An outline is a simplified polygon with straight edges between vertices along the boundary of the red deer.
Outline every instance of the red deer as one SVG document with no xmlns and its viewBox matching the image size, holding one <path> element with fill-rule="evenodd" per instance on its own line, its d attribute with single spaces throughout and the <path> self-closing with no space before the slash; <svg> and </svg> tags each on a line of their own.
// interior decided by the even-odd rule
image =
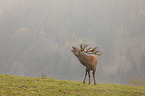
<svg viewBox="0 0 145 96">
<path fill-rule="evenodd" d="M 83 84 L 85 84 L 85 82 L 87 74 L 88 72 L 89 78 L 89 85 L 90 83 L 90 70 L 93 70 L 92 75 L 93 73 L 94 85 L 96 85 L 95 74 L 96 69 L 98 62 L 98 60 L 96 56 L 95 55 L 99 55 L 100 57 L 102 54 L 103 53 L 99 51 L 101 50 L 95 50 L 99 47 L 91 48 L 91 47 L 86 50 L 85 48 L 89 45 L 84 44 L 86 45 L 83 46 L 83 44 L 80 44 L 80 49 L 76 47 L 72 46 L 72 50 L 71 50 L 73 54 L 77 57 L 81 64 L 85 66 L 86 67 L 86 71 L 84 79 Z M 94 55 L 86 55 L 85 53 L 90 54 L 96 54 Z"/>
</svg>

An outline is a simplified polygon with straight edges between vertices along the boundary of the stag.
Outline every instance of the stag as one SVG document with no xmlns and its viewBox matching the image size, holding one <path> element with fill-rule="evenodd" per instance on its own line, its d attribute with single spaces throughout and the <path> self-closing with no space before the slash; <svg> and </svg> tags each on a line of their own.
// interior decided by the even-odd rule
<svg viewBox="0 0 145 96">
<path fill-rule="evenodd" d="M 80 44 L 80 49 L 76 47 L 72 46 L 72 50 L 71 50 L 73 54 L 77 57 L 81 64 L 85 66 L 86 67 L 86 71 L 84 79 L 83 84 L 85 84 L 85 82 L 87 74 L 88 72 L 89 78 L 89 85 L 90 83 L 90 72 L 92 69 L 93 73 L 92 71 L 94 81 L 94 85 L 96 85 L 95 75 L 96 69 L 98 62 L 98 61 L 97 57 L 95 55 L 98 55 L 101 56 L 102 54 L 103 53 L 99 51 L 101 50 L 95 50 L 99 47 L 91 48 L 91 47 L 86 50 L 85 48 L 88 46 L 87 44 L 83 45 L 84 44 Z M 87 55 L 87 54 L 96 54 L 94 55 Z M 88 53 L 86 54 L 84 53 Z"/>
</svg>

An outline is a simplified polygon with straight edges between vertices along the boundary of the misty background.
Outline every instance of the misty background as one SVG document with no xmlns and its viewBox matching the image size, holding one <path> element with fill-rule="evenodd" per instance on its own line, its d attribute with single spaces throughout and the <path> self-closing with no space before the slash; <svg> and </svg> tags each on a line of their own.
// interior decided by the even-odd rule
<svg viewBox="0 0 145 96">
<path fill-rule="evenodd" d="M 98 56 L 99 62 L 96 73 L 96 81 L 102 83 L 111 83 L 126 84 L 130 79 L 134 79 L 138 76 L 145 81 L 145 0 L 0 0 L 0 74 L 10 74 L 15 75 L 35 77 L 39 77 L 44 74 L 50 77 L 66 80 L 73 80 L 82 81 L 85 73 L 85 67 L 80 64 L 80 63 L 70 50 L 72 46 L 79 47 L 79 43 L 90 44 L 88 45 L 94 47 L 98 46 L 104 54 L 102 56 Z"/>
</svg>

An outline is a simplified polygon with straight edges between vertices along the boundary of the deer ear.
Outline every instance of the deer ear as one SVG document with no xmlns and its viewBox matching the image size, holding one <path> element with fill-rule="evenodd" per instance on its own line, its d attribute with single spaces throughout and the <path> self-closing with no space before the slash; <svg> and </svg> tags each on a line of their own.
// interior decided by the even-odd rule
<svg viewBox="0 0 145 96">
<path fill-rule="evenodd" d="M 81 52 L 79 49 L 78 51 L 79 55 Z"/>
</svg>

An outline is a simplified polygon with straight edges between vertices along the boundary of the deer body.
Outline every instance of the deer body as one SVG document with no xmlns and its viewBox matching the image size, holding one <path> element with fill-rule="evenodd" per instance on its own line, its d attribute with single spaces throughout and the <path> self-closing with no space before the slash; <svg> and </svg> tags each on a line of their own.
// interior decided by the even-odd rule
<svg viewBox="0 0 145 96">
<path fill-rule="evenodd" d="M 80 62 L 80 63 L 86 67 L 86 71 L 83 83 L 85 84 L 85 82 L 87 74 L 88 72 L 89 78 L 89 85 L 90 83 L 90 70 L 93 70 L 94 86 L 95 84 L 96 86 L 95 73 L 98 62 L 98 60 L 96 56 L 94 55 L 88 55 L 84 54 L 87 53 L 94 54 L 93 50 L 94 52 L 96 48 L 95 48 L 91 50 L 90 49 L 92 48 L 87 49 L 89 50 L 84 50 L 86 49 L 84 48 L 88 46 L 86 44 L 83 48 L 82 45 L 82 43 L 80 47 L 82 48 L 80 49 L 76 47 L 72 46 L 73 50 L 71 50 L 76 57 L 77 57 Z M 99 55 L 103 53 L 98 53 L 97 54 L 98 50 L 94 53 L 97 55 Z"/>
<path fill-rule="evenodd" d="M 96 56 L 95 55 L 91 55 L 87 56 L 86 54 L 82 53 L 83 56 L 81 56 L 77 57 L 81 64 L 85 66 L 87 68 L 85 69 L 92 70 L 96 69 L 97 63 L 98 65 L 98 60 Z"/>
</svg>

